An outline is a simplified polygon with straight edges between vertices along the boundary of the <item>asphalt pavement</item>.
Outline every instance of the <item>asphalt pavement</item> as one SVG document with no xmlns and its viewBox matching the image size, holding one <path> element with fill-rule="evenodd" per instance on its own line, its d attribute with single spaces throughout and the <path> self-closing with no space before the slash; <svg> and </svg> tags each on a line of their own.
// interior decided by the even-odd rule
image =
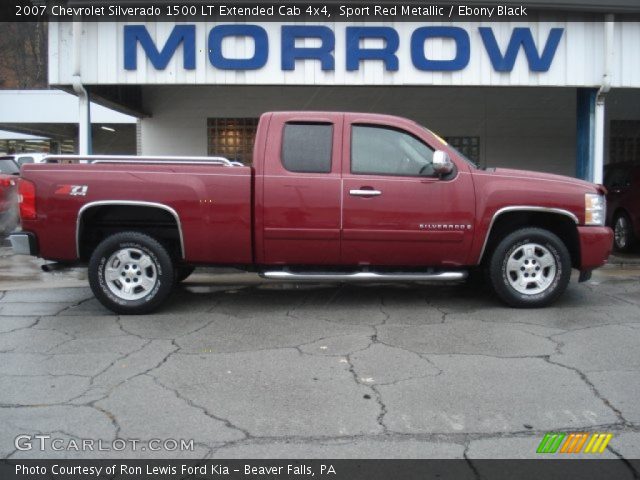
<svg viewBox="0 0 640 480">
<path fill-rule="evenodd" d="M 0 255 L 0 457 L 27 458 L 193 457 L 198 458 L 535 458 L 538 445 L 546 432 L 608 432 L 614 435 L 601 458 L 640 458 L 640 269 L 629 267 L 599 269 L 588 283 L 573 283 L 558 303 L 547 309 L 521 310 L 507 308 L 480 288 L 461 285 L 398 284 L 388 285 L 307 285 L 264 283 L 253 275 L 228 273 L 214 278 L 209 271 L 195 273 L 158 313 L 144 316 L 116 316 L 93 299 L 82 270 L 45 274 L 38 271 L 39 260 L 15 256 L 4 246 Z M 113 447 L 115 439 L 139 441 L 135 449 L 128 443 L 125 450 L 87 451 L 15 448 L 16 436 L 47 434 L 65 446 L 88 439 Z M 193 439 L 192 448 L 184 451 L 150 451 L 149 439 Z"/>
</svg>

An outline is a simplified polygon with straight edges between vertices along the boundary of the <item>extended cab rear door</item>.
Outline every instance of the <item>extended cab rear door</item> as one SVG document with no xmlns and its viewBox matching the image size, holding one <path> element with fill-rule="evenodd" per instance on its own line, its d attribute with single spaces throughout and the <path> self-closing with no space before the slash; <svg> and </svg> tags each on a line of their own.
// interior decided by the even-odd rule
<svg viewBox="0 0 640 480">
<path fill-rule="evenodd" d="M 458 160 L 453 174 L 443 179 L 435 175 L 431 166 L 433 151 L 444 146 L 433 135 L 412 122 L 392 117 L 358 114 L 346 114 L 343 151 L 343 184 L 342 188 L 343 220 L 341 263 L 348 265 L 441 266 L 464 265 L 473 237 L 475 202 L 472 180 L 467 165 Z"/>
<path fill-rule="evenodd" d="M 341 183 L 342 129 L 344 113 L 288 113 L 272 113 L 265 143 L 265 151 L 262 180 L 262 199 L 258 198 L 257 207 L 261 209 L 263 222 L 259 227 L 262 231 L 262 258 L 258 251 L 257 259 L 259 263 L 297 265 L 337 265 L 340 260 L 340 217 Z"/>
</svg>

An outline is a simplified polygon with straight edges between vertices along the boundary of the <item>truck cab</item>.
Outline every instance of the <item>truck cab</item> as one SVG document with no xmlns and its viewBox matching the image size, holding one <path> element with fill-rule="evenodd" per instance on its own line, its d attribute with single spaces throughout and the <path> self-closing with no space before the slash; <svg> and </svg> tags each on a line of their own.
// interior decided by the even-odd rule
<svg viewBox="0 0 640 480">
<path fill-rule="evenodd" d="M 297 115 L 285 112 L 272 114 L 267 131 L 268 144 L 255 159 L 256 176 L 263 182 L 256 182 L 256 217 L 262 219 L 260 242 L 256 246 L 257 262 L 270 265 L 293 265 L 297 264 L 361 266 L 461 266 L 466 264 L 472 243 L 475 212 L 475 199 L 469 164 L 462 160 L 441 141 L 434 134 L 412 122 L 382 115 L 325 113 Z"/>
</svg>

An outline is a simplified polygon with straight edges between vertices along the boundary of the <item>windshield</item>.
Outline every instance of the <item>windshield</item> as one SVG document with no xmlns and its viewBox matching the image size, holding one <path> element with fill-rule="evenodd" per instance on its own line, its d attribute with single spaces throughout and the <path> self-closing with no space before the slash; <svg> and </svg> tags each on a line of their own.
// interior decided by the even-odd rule
<svg viewBox="0 0 640 480">
<path fill-rule="evenodd" d="M 5 174 L 13 175 L 14 174 L 18 174 L 19 172 L 19 168 L 15 162 L 11 159 L 5 159 L 0 159 L 0 173 Z"/>
</svg>

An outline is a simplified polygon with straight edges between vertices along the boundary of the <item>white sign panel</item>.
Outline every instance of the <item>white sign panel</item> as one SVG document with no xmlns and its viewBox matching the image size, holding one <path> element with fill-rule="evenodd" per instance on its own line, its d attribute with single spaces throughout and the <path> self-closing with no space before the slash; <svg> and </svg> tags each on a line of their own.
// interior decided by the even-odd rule
<svg viewBox="0 0 640 480">
<path fill-rule="evenodd" d="M 209 23 L 205 22 L 187 23 L 155 22 L 139 23 L 84 23 L 80 47 L 82 81 L 86 84 L 175 84 L 196 85 L 219 84 L 254 85 L 385 85 L 570 86 L 596 86 L 601 83 L 603 72 L 603 24 L 596 22 L 546 21 L 542 22 L 430 23 L 405 22 L 389 23 Z M 640 87 L 640 56 L 636 53 L 640 40 L 640 23 L 625 22 L 616 24 L 613 86 Z M 71 66 L 74 44 L 71 23 L 50 23 L 50 84 L 71 84 Z"/>
</svg>

